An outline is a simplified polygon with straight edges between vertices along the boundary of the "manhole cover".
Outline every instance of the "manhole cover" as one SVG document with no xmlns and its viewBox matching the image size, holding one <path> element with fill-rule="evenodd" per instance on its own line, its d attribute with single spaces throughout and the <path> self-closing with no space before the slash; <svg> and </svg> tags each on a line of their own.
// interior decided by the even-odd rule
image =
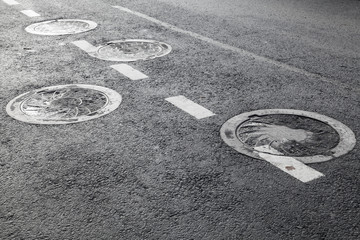
<svg viewBox="0 0 360 240">
<path fill-rule="evenodd" d="M 85 121 L 99 117 L 109 113 L 117 108 L 121 102 L 121 96 L 113 90 L 103 87 L 88 85 L 61 85 L 57 86 L 46 87 L 22 94 L 9 102 L 6 108 L 7 113 L 12 117 L 18 120 L 35 124 L 65 124 Z"/>
<path fill-rule="evenodd" d="M 171 46 L 165 43 L 151 40 L 129 39 L 127 40 L 123 40 L 113 41 L 108 43 L 104 46 L 99 47 L 97 51 L 89 54 L 95 57 L 103 60 L 112 61 L 120 61 L 127 62 L 141 60 L 146 60 L 155 58 L 163 56 L 171 52 Z"/>
<path fill-rule="evenodd" d="M 94 22 L 85 20 L 73 19 L 59 19 L 57 20 L 51 20 L 33 24 L 25 28 L 26 31 L 33 34 L 44 35 L 60 35 L 73 34 L 85 32 L 94 29 L 98 25 Z"/>
<path fill-rule="evenodd" d="M 238 115 L 228 120 L 221 128 L 221 136 L 224 141 L 239 152 L 252 157 L 260 159 L 259 153 L 264 153 L 281 156 L 291 157 L 305 163 L 323 162 L 347 153 L 354 147 L 356 141 L 353 132 L 346 126 L 338 121 L 320 114 L 298 110 L 276 109 L 270 109 L 268 110 L 259 110 Z"/>
</svg>

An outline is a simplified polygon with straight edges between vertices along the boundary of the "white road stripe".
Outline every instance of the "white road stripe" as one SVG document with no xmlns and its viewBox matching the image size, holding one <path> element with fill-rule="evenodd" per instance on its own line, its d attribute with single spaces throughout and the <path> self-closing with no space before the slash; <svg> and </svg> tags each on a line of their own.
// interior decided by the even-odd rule
<svg viewBox="0 0 360 240">
<path fill-rule="evenodd" d="M 17 1 L 13 0 L 2 0 L 3 2 L 9 5 L 18 5 L 19 3 Z"/>
<path fill-rule="evenodd" d="M 313 78 L 321 80 L 321 81 L 331 83 L 342 88 L 350 87 L 336 80 L 321 76 L 320 74 L 312 73 L 294 66 L 290 65 L 262 56 L 260 56 L 254 53 L 241 48 L 231 46 L 215 40 L 196 33 L 190 31 L 184 30 L 168 23 L 159 20 L 149 16 L 129 9 L 124 7 L 118 6 L 113 6 L 113 7 L 125 12 L 129 13 L 160 25 L 171 30 L 188 35 L 192 37 L 214 45 L 221 48 L 235 52 L 245 57 L 251 58 L 253 59 L 280 67 L 290 71 L 304 75 L 309 78 Z M 360 89 L 352 86 L 351 87 L 352 90 L 359 91 Z"/>
<path fill-rule="evenodd" d="M 181 95 L 179 96 L 171 97 L 164 99 L 167 101 L 198 119 L 206 118 L 207 117 L 214 116 L 215 114 L 207 109 L 203 107 Z"/>
<path fill-rule="evenodd" d="M 148 78 L 148 76 L 130 66 L 126 64 L 119 64 L 115 65 L 113 65 L 109 66 L 111 67 L 119 72 L 132 80 L 139 80 L 143 79 Z"/>
<path fill-rule="evenodd" d="M 95 52 L 97 51 L 97 47 L 96 47 L 92 45 L 88 42 L 84 40 L 78 40 L 80 41 L 75 41 L 71 43 L 78 47 L 84 51 L 88 53 Z"/>
<path fill-rule="evenodd" d="M 32 10 L 23 10 L 20 12 L 28 16 L 29 17 L 39 17 L 40 15 L 34 11 Z"/>
<path fill-rule="evenodd" d="M 265 153 L 259 153 L 259 156 L 265 160 L 278 168 L 294 177 L 303 182 L 308 182 L 323 176 L 325 175 L 309 167 L 303 163 L 291 157 L 279 156 L 274 155 Z"/>
</svg>

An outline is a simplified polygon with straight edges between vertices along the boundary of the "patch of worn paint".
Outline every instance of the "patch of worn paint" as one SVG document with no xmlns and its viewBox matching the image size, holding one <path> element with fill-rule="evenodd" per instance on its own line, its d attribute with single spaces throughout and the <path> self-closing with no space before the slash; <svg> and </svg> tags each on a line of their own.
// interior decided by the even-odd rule
<svg viewBox="0 0 360 240">
<path fill-rule="evenodd" d="M 286 166 L 285 168 L 290 171 L 293 170 L 297 169 L 296 168 L 292 166 Z"/>
<path fill-rule="evenodd" d="M 234 134 L 233 131 L 229 130 L 225 130 L 225 134 L 227 138 L 233 139 L 234 138 Z"/>
<path fill-rule="evenodd" d="M 57 122 L 55 121 L 64 122 L 62 121 L 67 122 L 77 122 L 78 120 L 78 118 L 74 118 L 72 119 L 41 119 L 41 121 L 47 122 L 47 121 L 51 122 L 49 121 L 53 122 L 51 121 Z"/>
<path fill-rule="evenodd" d="M 97 114 L 99 114 L 99 112 L 97 111 L 92 113 L 91 113 L 86 116 L 93 116 Z"/>
</svg>

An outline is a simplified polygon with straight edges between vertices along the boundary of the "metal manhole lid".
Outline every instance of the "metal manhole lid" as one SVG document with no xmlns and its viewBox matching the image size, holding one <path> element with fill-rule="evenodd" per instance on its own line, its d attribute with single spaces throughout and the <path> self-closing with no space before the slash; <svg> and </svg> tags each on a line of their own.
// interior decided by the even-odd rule
<svg viewBox="0 0 360 240">
<path fill-rule="evenodd" d="M 119 94 L 113 90 L 103 87 L 91 85 L 76 84 L 72 85 L 62 85 L 46 87 L 28 92 L 20 95 L 9 102 L 6 107 L 6 110 L 9 115 L 15 119 L 25 122 L 35 124 L 66 124 L 80 122 L 94 119 L 107 114 L 116 109 L 120 104 L 122 99 L 120 94 Z"/>
<path fill-rule="evenodd" d="M 96 52 L 88 53 L 92 56 L 103 60 L 112 61 L 117 61 L 128 62 L 140 60 L 145 60 L 152 59 L 166 55 L 171 52 L 172 49 L 171 46 L 165 43 L 153 40 L 131 39 L 124 40 L 120 40 L 108 42 L 105 46 L 99 46 Z"/>
<path fill-rule="evenodd" d="M 298 110 L 284 109 L 270 109 L 266 110 L 259 110 L 245 113 L 235 116 L 224 123 L 221 129 L 221 137 L 227 144 L 236 150 L 241 153 L 259 159 L 263 159 L 258 155 L 261 153 L 294 158 L 304 163 L 311 163 L 327 161 L 333 158 L 347 153 L 354 147 L 356 142 L 354 133 L 348 127 L 336 120 L 320 114 Z"/>
<path fill-rule="evenodd" d="M 57 19 L 55 20 L 50 20 L 32 24 L 25 28 L 26 31 L 33 34 L 44 35 L 63 35 L 80 33 L 84 32 L 89 31 L 97 27 L 96 23 L 92 21 L 76 19 Z"/>
</svg>

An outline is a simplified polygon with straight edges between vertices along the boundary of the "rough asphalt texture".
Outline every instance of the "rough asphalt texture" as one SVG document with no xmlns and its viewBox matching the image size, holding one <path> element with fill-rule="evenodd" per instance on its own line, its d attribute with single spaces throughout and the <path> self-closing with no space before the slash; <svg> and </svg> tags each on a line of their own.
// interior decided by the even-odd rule
<svg viewBox="0 0 360 240">
<path fill-rule="evenodd" d="M 108 0 L 72 1 L 18 0 L 22 5 L 8 6 L 0 0 L 0 73 L 0 182 L 0 239 L 284 239 L 360 239 L 359 161 L 360 151 L 358 143 L 350 153 L 331 161 L 310 165 L 326 176 L 305 184 L 265 162 L 242 155 L 226 145 L 219 136 L 219 129 L 226 120 L 238 114 L 254 110 L 274 108 L 296 109 L 319 113 L 337 119 L 352 129 L 358 140 L 360 135 L 359 107 L 360 51 L 360 1 L 230 0 L 180 0 Z M 114 89 L 122 95 L 123 101 L 119 108 L 110 114 L 94 120 L 71 125 L 33 125 L 14 120 L 6 114 L 5 107 L 11 99 L 30 90 L 48 86 L 73 83 L 92 84 Z M 170 44 L 174 50 L 168 55 L 154 60 L 134 62 L 129 65 L 149 76 L 147 80 L 131 81 L 109 67 L 112 63 L 91 57 L 70 43 L 76 40 L 86 40 L 94 45 L 125 38 L 155 39 Z M 170 30 L 135 16 L 113 9 L 113 4 L 122 6 L 216 40 L 329 78 L 331 82 L 320 81 L 262 62 L 255 61 L 235 53 Z M 28 34 L 23 28 L 34 22 L 57 18 L 77 18 L 95 21 L 100 25 L 94 31 L 70 36 L 41 36 Z M 213 117 L 197 120 L 164 100 L 164 98 L 183 95 L 217 114 Z M 42 16 L 30 19 L 18 11 L 31 8 Z"/>
</svg>

